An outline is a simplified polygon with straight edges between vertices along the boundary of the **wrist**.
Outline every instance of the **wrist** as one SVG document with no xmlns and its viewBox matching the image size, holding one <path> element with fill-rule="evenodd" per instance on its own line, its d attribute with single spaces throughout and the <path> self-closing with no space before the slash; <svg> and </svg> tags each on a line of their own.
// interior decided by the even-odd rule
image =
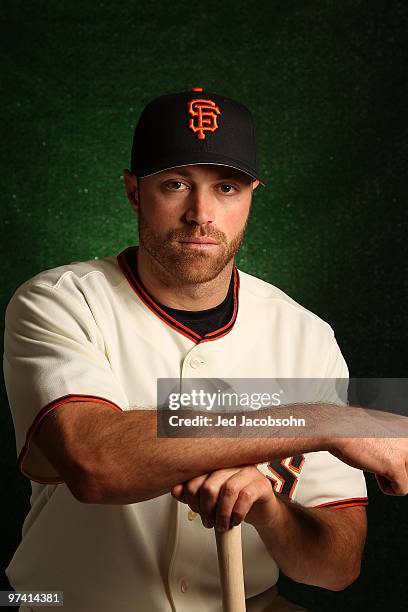
<svg viewBox="0 0 408 612">
<path fill-rule="evenodd" d="M 264 529 L 277 528 L 281 525 L 283 513 L 284 512 L 283 503 L 280 499 L 280 496 L 275 494 L 273 490 L 270 497 L 267 501 L 261 502 L 256 502 L 248 513 L 244 521 L 252 525 L 259 531 Z"/>
</svg>

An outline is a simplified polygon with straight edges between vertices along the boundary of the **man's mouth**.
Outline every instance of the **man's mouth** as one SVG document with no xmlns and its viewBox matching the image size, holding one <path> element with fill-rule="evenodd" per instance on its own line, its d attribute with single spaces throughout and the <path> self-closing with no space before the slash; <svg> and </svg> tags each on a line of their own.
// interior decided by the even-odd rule
<svg viewBox="0 0 408 612">
<path fill-rule="evenodd" d="M 215 239 L 208 237 L 192 237 L 188 238 L 183 238 L 178 241 L 181 246 L 190 250 L 209 251 L 214 249 L 219 244 Z"/>
<path fill-rule="evenodd" d="M 218 244 L 217 241 L 211 238 L 207 237 L 192 237 L 190 238 L 185 238 L 180 240 L 181 243 L 186 244 L 211 245 L 215 245 Z"/>
</svg>

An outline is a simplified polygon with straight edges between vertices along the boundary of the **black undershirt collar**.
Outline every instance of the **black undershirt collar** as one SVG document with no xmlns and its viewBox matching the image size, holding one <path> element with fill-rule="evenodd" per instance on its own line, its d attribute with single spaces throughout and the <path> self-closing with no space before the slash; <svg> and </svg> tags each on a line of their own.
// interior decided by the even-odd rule
<svg viewBox="0 0 408 612">
<path fill-rule="evenodd" d="M 175 309 L 162 304 L 156 300 L 157 304 L 172 317 L 202 336 L 206 334 L 221 328 L 229 322 L 232 316 L 234 307 L 233 291 L 234 289 L 233 274 L 231 274 L 229 288 L 225 299 L 218 305 L 212 308 L 200 311 L 191 311 L 179 309 Z M 134 272 L 139 283 L 143 285 L 140 279 L 136 265 Z"/>
</svg>

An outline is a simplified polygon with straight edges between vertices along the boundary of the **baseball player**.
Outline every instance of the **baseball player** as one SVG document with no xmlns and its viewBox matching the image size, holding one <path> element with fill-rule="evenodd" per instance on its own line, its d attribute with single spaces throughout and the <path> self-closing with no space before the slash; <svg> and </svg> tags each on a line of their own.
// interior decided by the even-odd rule
<svg viewBox="0 0 408 612">
<path fill-rule="evenodd" d="M 19 467 L 32 484 L 31 508 L 23 525 L 21 541 L 5 573 L 15 590 L 64 591 L 64 612 L 116 611 L 129 612 L 221 612 L 221 600 L 213 526 L 223 530 L 241 522 L 247 610 L 254 612 L 303 609 L 282 599 L 276 591 L 279 568 L 295 580 L 335 590 L 344 588 L 358 576 L 366 529 L 367 493 L 362 468 L 386 477 L 395 494 L 408 492 L 406 471 L 398 470 L 406 449 L 398 439 L 385 451 L 380 440 L 329 440 L 323 436 L 305 438 L 219 439 L 157 438 L 156 431 L 157 379 L 172 378 L 187 381 L 194 378 L 348 378 L 347 368 L 330 326 L 270 284 L 237 269 L 233 261 L 244 236 L 254 191 L 262 182 L 257 171 L 254 123 L 249 109 L 234 100 L 198 89 L 157 98 L 146 106 L 135 129 L 130 171 L 123 172 L 127 195 L 138 219 L 139 243 L 113 257 L 74 263 L 42 272 L 19 287 L 8 305 L 6 316 L 4 375 L 15 428 Z"/>
</svg>

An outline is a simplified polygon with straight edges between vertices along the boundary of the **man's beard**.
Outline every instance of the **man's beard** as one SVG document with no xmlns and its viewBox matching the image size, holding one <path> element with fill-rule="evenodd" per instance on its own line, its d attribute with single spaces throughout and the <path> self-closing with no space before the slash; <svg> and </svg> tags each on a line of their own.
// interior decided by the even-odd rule
<svg viewBox="0 0 408 612">
<path fill-rule="evenodd" d="M 147 222 L 139 206 L 138 228 L 139 242 L 154 260 L 172 276 L 176 285 L 193 285 L 208 282 L 216 278 L 233 258 L 241 246 L 248 224 L 249 214 L 242 230 L 228 243 L 224 233 L 209 227 L 205 229 L 196 227 L 170 231 L 165 237 L 157 235 Z M 179 244 L 177 241 L 194 237 L 206 237 L 214 239 L 218 244 L 210 251 L 190 249 Z M 217 252 L 212 254 L 213 250 Z"/>
</svg>

